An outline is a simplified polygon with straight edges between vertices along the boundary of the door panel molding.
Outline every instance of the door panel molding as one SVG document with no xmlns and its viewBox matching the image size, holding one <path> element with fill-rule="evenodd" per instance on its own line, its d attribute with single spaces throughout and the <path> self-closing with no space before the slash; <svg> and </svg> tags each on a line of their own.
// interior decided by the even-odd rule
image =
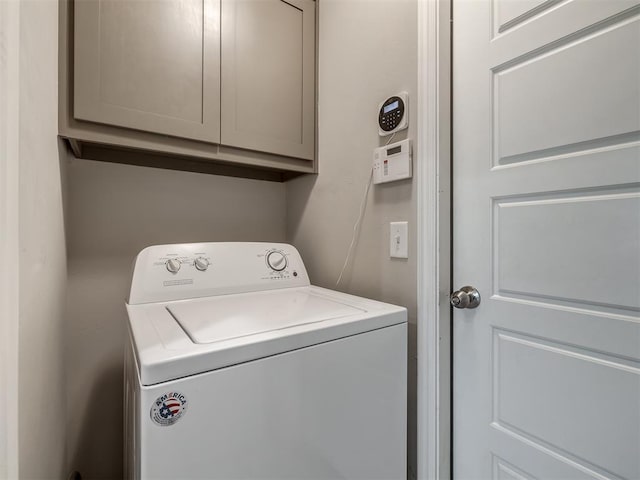
<svg viewBox="0 0 640 480">
<path fill-rule="evenodd" d="M 553 7 L 560 3 L 566 2 L 572 0 L 527 0 L 519 2 L 510 2 L 503 0 L 492 0 L 493 21 L 494 29 L 494 36 L 516 27 L 527 21 L 544 13 Z"/>
<path fill-rule="evenodd" d="M 640 140 L 640 59 L 633 49 L 624 49 L 625 45 L 640 42 L 640 8 L 633 8 L 579 32 L 566 36 L 550 45 L 535 50 L 491 69 L 493 75 L 491 96 L 492 100 L 493 162 L 497 165 L 596 148 L 609 147 Z M 607 120 L 600 123 L 596 130 L 590 121 L 595 115 Z M 537 121 L 541 117 L 546 119 L 544 123 Z M 636 92 L 630 99 L 628 92 Z M 524 136 L 519 133 L 526 130 L 528 134 Z M 620 85 L 620 79 L 624 79 L 625 85 Z"/>
</svg>

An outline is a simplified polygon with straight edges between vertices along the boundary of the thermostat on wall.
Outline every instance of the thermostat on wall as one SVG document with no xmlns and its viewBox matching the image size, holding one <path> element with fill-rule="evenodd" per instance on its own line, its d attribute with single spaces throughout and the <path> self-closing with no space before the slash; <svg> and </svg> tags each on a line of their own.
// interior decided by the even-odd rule
<svg viewBox="0 0 640 480">
<path fill-rule="evenodd" d="M 407 128 L 408 126 L 408 93 L 402 92 L 387 99 L 379 105 L 379 114 L 378 118 L 379 126 L 379 136 L 386 136 Z"/>
<path fill-rule="evenodd" d="M 373 168 L 373 183 L 376 184 L 394 181 L 412 177 L 412 162 L 411 141 L 407 139 L 392 144 L 374 149 Z"/>
</svg>

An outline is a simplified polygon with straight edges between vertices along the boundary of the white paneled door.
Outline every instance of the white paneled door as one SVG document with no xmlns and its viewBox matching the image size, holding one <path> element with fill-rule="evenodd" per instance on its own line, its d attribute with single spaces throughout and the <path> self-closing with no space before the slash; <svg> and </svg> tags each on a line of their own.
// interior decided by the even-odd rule
<svg viewBox="0 0 640 480">
<path fill-rule="evenodd" d="M 474 285 L 483 297 L 477 309 L 454 309 L 453 474 L 457 479 L 640 479 L 640 1 L 619 0 L 453 0 L 454 267 L 454 286 Z"/>
</svg>

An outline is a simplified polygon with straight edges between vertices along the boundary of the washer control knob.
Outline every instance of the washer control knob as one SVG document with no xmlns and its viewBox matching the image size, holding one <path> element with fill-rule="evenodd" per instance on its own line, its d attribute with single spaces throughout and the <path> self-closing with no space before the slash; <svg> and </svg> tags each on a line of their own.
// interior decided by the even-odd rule
<svg viewBox="0 0 640 480">
<path fill-rule="evenodd" d="M 172 273 L 176 273 L 180 270 L 181 266 L 181 262 L 177 259 L 168 259 L 165 264 L 168 271 Z"/>
<path fill-rule="evenodd" d="M 197 257 L 194 262 L 194 264 L 197 270 L 202 271 L 206 271 L 208 268 L 210 264 L 208 260 L 206 258 L 202 257 Z"/>
<path fill-rule="evenodd" d="M 270 268 L 276 271 L 280 271 L 284 270 L 287 266 L 287 261 L 286 257 L 282 252 L 278 251 L 271 251 L 267 256 L 267 263 Z"/>
</svg>

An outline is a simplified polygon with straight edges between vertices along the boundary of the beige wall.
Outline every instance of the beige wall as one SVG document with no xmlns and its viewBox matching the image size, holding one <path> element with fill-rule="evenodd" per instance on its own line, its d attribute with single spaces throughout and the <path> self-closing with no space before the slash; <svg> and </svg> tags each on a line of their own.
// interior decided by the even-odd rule
<svg viewBox="0 0 640 480">
<path fill-rule="evenodd" d="M 0 2 L 0 43 L 2 50 L 0 57 L 0 264 L 5 265 L 14 264 L 19 255 L 19 131 L 19 25 L 20 11 L 18 2 Z M 17 412 L 18 404 L 18 342 L 19 282 L 16 282 L 16 269 L 4 268 L 0 270 L 0 402 L 7 412 Z M 18 419 L 16 414 L 0 416 L 0 479 L 16 478 L 18 469 Z"/>
<path fill-rule="evenodd" d="M 287 182 L 287 240 L 297 246 L 303 256 L 313 283 L 334 289 L 351 240 L 352 231 L 371 168 L 373 149 L 385 142 L 377 133 L 377 105 L 385 98 L 400 91 L 407 91 L 410 96 L 410 114 L 415 115 L 417 75 L 417 0 L 319 0 L 319 127 L 318 135 L 319 173 L 317 177 L 307 176 Z M 366 211 L 355 252 L 339 288 L 348 292 L 406 306 L 409 310 L 410 338 L 409 467 L 415 468 L 415 415 L 416 267 L 416 192 L 414 179 L 370 187 Z M 409 221 L 409 259 L 389 259 L 389 221 Z M 415 139 L 415 118 L 410 118 L 409 138 Z M 405 132 L 397 135 L 394 141 L 406 138 Z"/>
<path fill-rule="evenodd" d="M 122 477 L 122 370 L 126 315 L 124 301 L 129 285 L 132 263 L 137 253 L 146 246 L 154 244 L 207 241 L 285 241 L 285 188 L 284 184 L 73 159 L 68 166 L 68 245 L 69 255 L 67 336 L 70 340 L 67 351 L 69 444 L 68 460 L 71 467 L 80 471 L 84 479 L 101 478 L 117 479 Z"/>
<path fill-rule="evenodd" d="M 19 267 L 18 372 L 19 404 L 18 409 L 19 476 L 23 479 L 66 478 L 65 458 L 66 417 L 65 413 L 64 318 L 66 279 L 66 262 L 62 188 L 64 173 L 61 169 L 66 154 L 64 149 L 59 150 L 57 138 L 57 2 L 49 0 L 24 0 L 20 2 L 19 41 L 19 196 L 19 231 L 20 253 L 18 264 L 4 267 Z"/>
</svg>

